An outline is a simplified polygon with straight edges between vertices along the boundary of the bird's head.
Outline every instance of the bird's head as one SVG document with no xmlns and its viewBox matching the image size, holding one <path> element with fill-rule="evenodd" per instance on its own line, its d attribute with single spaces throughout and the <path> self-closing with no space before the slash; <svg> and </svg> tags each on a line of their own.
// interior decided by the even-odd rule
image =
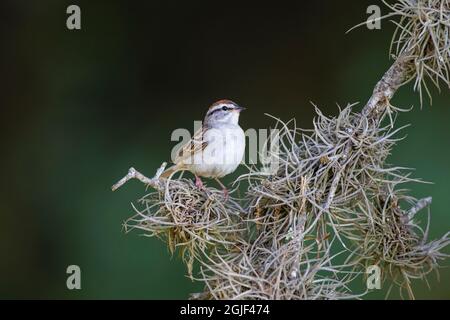
<svg viewBox="0 0 450 320">
<path fill-rule="evenodd" d="M 239 116 L 241 111 L 245 110 L 245 108 L 241 107 L 234 102 L 230 100 L 220 100 L 211 105 L 205 117 L 205 124 L 209 125 L 220 124 L 233 124 L 237 125 L 239 120 Z"/>
</svg>

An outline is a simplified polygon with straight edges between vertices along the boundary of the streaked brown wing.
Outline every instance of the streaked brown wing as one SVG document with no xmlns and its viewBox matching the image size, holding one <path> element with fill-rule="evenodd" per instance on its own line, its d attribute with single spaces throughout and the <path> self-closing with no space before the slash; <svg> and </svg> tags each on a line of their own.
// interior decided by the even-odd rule
<svg viewBox="0 0 450 320">
<path fill-rule="evenodd" d="M 177 156 L 175 160 L 175 164 L 178 164 L 191 157 L 195 154 L 204 150 L 206 147 L 208 143 L 204 141 L 203 140 L 205 129 L 206 128 L 200 128 L 194 135 L 191 140 L 182 147 L 180 149 L 177 153 Z"/>
</svg>

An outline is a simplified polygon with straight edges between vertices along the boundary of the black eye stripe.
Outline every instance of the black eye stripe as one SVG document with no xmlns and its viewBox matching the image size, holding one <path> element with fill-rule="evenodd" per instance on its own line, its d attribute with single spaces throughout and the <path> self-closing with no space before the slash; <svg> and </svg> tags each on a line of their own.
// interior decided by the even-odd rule
<svg viewBox="0 0 450 320">
<path fill-rule="evenodd" d="M 219 111 L 225 111 L 233 109 L 231 107 L 223 106 L 222 108 L 218 108 L 213 110 L 208 113 L 208 116 L 210 116 L 215 113 Z"/>
</svg>

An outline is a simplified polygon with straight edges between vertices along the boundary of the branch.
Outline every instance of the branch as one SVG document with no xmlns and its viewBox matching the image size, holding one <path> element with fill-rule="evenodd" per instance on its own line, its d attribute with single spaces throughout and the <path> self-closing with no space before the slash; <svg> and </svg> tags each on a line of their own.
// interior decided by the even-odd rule
<svg viewBox="0 0 450 320">
<path fill-rule="evenodd" d="M 157 171 L 154 177 L 153 178 L 149 178 L 145 176 L 132 167 L 129 170 L 127 175 L 125 176 L 115 184 L 111 187 L 112 191 L 114 191 L 121 187 L 127 182 L 132 179 L 137 179 L 143 183 L 151 186 L 155 188 L 159 187 L 160 180 L 159 179 L 161 175 L 164 171 L 166 166 L 167 166 L 167 163 L 163 163 L 159 169 Z"/>
<path fill-rule="evenodd" d="M 404 84 L 408 77 L 409 71 L 414 61 L 407 56 L 403 55 L 398 58 L 377 84 L 370 99 L 362 111 L 361 115 L 375 120 L 376 121 L 381 119 L 390 101 L 398 89 Z"/>
<path fill-rule="evenodd" d="M 411 59 L 403 55 L 397 58 L 397 59 L 376 85 L 374 89 L 371 97 L 366 105 L 360 113 L 361 117 L 365 117 L 369 119 L 373 119 L 376 124 L 382 118 L 390 101 L 396 92 L 405 82 L 407 80 L 412 61 Z M 337 188 L 341 178 L 342 173 L 347 165 L 352 145 L 351 139 L 350 138 L 343 152 L 342 157 L 343 163 L 341 164 L 341 168 L 335 175 L 330 188 L 326 202 L 322 206 L 323 211 L 328 211 L 334 199 Z M 355 131 L 354 136 L 358 133 Z"/>
<path fill-rule="evenodd" d="M 419 211 L 420 211 L 425 208 L 432 204 L 432 198 L 430 197 L 427 198 L 421 199 L 421 200 L 417 202 L 415 206 L 410 209 L 407 213 L 411 220 Z"/>
<path fill-rule="evenodd" d="M 323 211 L 328 211 L 330 207 L 333 202 L 341 177 L 344 168 L 341 168 L 335 175 L 331 185 L 330 188 L 330 190 L 328 194 L 326 202 L 324 203 L 322 207 Z M 343 152 L 346 152 L 347 148 L 346 150 Z"/>
</svg>

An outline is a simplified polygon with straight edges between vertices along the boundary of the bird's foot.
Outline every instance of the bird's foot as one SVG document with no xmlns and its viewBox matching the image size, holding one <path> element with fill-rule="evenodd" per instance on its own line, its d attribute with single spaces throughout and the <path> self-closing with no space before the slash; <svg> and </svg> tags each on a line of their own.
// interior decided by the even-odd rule
<svg viewBox="0 0 450 320">
<path fill-rule="evenodd" d="M 204 188 L 205 188 L 203 183 L 200 177 L 196 176 L 195 177 L 195 183 L 196 187 L 200 189 L 200 190 L 204 190 Z"/>
<path fill-rule="evenodd" d="M 227 201 L 229 197 L 229 192 L 227 188 L 223 188 L 223 193 L 225 201 Z"/>
<path fill-rule="evenodd" d="M 228 200 L 229 196 L 229 192 L 226 186 L 217 178 L 215 179 L 222 188 L 223 194 L 226 202 Z"/>
</svg>

